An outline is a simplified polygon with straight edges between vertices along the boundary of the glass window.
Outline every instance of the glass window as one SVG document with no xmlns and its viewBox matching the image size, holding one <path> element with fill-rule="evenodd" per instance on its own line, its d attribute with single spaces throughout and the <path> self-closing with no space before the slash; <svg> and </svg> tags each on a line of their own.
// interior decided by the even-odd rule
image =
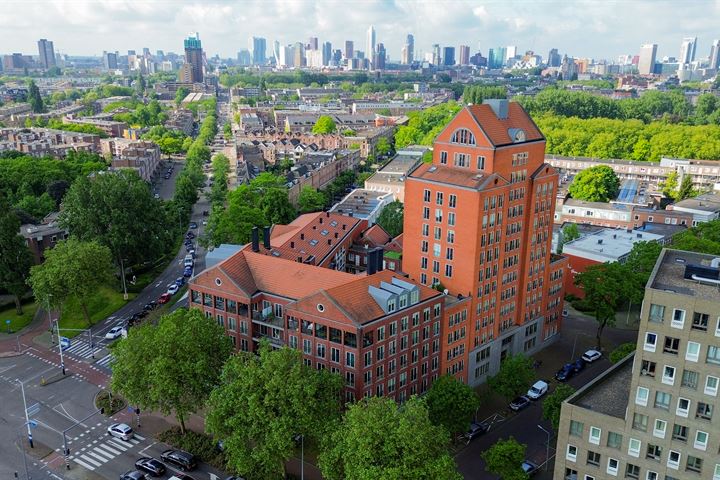
<svg viewBox="0 0 720 480">
<path fill-rule="evenodd" d="M 693 315 L 693 319 L 691 327 L 693 329 L 703 331 L 707 331 L 708 327 L 709 319 L 709 314 L 695 312 Z"/>
<path fill-rule="evenodd" d="M 642 406 L 646 406 L 648 402 L 649 394 L 649 389 L 648 389 L 644 387 L 638 387 L 637 390 L 635 403 Z"/>
<path fill-rule="evenodd" d="M 599 466 L 601 460 L 601 456 L 600 454 L 596 452 L 588 451 L 587 456 L 587 464 L 595 466 Z"/>
<path fill-rule="evenodd" d="M 686 466 L 686 470 L 698 473 L 701 473 L 702 467 L 702 459 L 692 456 L 689 455 L 687 461 Z"/>
<path fill-rule="evenodd" d="M 673 385 L 675 376 L 675 368 L 671 366 L 665 365 L 663 370 L 662 383 L 669 385 Z"/>
<path fill-rule="evenodd" d="M 570 435 L 577 436 L 582 436 L 584 427 L 584 423 L 573 420 L 571 420 L 570 425 Z"/>
<path fill-rule="evenodd" d="M 664 319 L 665 306 L 661 305 L 651 304 L 650 307 L 649 317 L 649 321 L 653 322 L 662 323 Z"/>
<path fill-rule="evenodd" d="M 669 467 L 677 470 L 680 462 L 681 456 L 680 452 L 675 451 L 671 449 L 668 456 L 667 465 Z"/>
<path fill-rule="evenodd" d="M 654 424 L 653 435 L 656 437 L 660 438 L 664 438 L 665 436 L 666 429 L 667 425 L 666 421 L 660 419 L 656 419 Z"/>
<path fill-rule="evenodd" d="M 685 442 L 687 439 L 688 428 L 686 426 L 679 424 L 674 424 L 673 428 L 672 439 Z"/>
<path fill-rule="evenodd" d="M 633 428 L 637 430 L 646 431 L 648 423 L 648 416 L 646 415 L 635 412 L 633 415 Z"/>
<path fill-rule="evenodd" d="M 684 370 L 683 373 L 681 385 L 684 387 L 690 388 L 694 390 L 697 389 L 699 376 L 697 372 L 686 370 Z"/>
<path fill-rule="evenodd" d="M 708 433 L 701 431 L 697 430 L 696 435 L 694 443 L 694 448 L 704 451 L 706 450 L 708 439 Z"/>
<path fill-rule="evenodd" d="M 626 468 L 625 477 L 628 478 L 635 479 L 639 479 L 640 471 L 640 467 L 632 464 L 627 464 Z"/>
<path fill-rule="evenodd" d="M 669 409 L 670 402 L 672 397 L 668 392 L 657 391 L 655 396 L 655 400 L 654 405 L 656 408 Z"/>
<path fill-rule="evenodd" d="M 593 426 L 590 427 L 589 437 L 588 441 L 593 444 L 600 445 L 601 430 L 600 428 Z"/>
<path fill-rule="evenodd" d="M 568 443 L 566 455 L 566 459 L 574 462 L 576 461 L 577 453 L 577 447 L 569 444 Z"/>
<path fill-rule="evenodd" d="M 607 446 L 611 448 L 619 449 L 621 448 L 623 436 L 622 435 L 615 432 L 608 432 Z"/>
<path fill-rule="evenodd" d="M 644 350 L 647 351 L 651 352 L 655 352 L 656 348 L 657 340 L 657 335 L 654 333 L 650 332 L 646 332 L 644 346 Z"/>
<path fill-rule="evenodd" d="M 684 327 L 685 311 L 681 309 L 673 309 L 673 315 L 671 323 L 671 327 L 681 329 Z"/>
<path fill-rule="evenodd" d="M 704 391 L 705 394 L 713 396 L 716 396 L 718 391 L 718 385 L 719 381 L 718 377 L 711 376 L 707 376 Z"/>
<path fill-rule="evenodd" d="M 706 361 L 708 363 L 716 364 L 720 364 L 720 347 L 712 345 L 708 346 Z"/>
<path fill-rule="evenodd" d="M 618 460 L 613 458 L 609 458 L 608 460 L 607 471 L 608 474 L 615 476 L 617 475 L 619 465 L 619 461 Z"/>
<path fill-rule="evenodd" d="M 647 458 L 654 460 L 660 460 L 662 455 L 662 449 L 659 445 L 648 444 L 646 455 L 646 459 Z"/>
<path fill-rule="evenodd" d="M 688 341 L 687 346 L 685 359 L 689 361 L 696 362 L 698 361 L 700 352 L 700 343 Z"/>
<path fill-rule="evenodd" d="M 713 405 L 708 403 L 698 402 L 698 405 L 696 409 L 696 418 L 707 420 L 711 420 L 713 412 Z"/>
<path fill-rule="evenodd" d="M 330 327 L 330 341 L 334 343 L 341 344 L 342 342 L 342 331 L 338 329 Z"/>
</svg>

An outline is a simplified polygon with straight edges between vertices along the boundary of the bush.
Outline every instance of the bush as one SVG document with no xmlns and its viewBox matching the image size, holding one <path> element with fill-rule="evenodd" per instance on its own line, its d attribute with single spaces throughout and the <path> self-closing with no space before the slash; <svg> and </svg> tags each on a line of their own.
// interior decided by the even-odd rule
<svg viewBox="0 0 720 480">
<path fill-rule="evenodd" d="M 628 355 L 636 349 L 636 342 L 629 342 L 620 345 L 611 352 L 609 358 L 613 364 L 617 363 Z"/>
<path fill-rule="evenodd" d="M 217 442 L 210 436 L 203 433 L 198 433 L 188 429 L 183 436 L 179 427 L 174 427 L 170 429 L 162 432 L 156 437 L 159 441 L 164 442 L 174 447 L 191 453 L 198 457 L 198 459 L 214 467 L 222 470 L 226 469 L 226 461 L 224 453 L 218 449 Z"/>
<path fill-rule="evenodd" d="M 103 390 L 98 393 L 95 399 L 96 408 L 100 409 L 104 409 L 104 415 L 108 416 L 108 417 L 121 410 L 124 409 L 127 404 L 123 397 L 116 394 L 112 394 L 112 404 L 111 406 L 109 393 L 107 390 Z"/>
</svg>

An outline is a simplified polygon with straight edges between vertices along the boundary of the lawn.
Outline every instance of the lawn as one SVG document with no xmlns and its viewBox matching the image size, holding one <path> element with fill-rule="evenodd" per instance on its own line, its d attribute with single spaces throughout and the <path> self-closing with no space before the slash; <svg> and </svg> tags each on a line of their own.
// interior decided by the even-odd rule
<svg viewBox="0 0 720 480">
<path fill-rule="evenodd" d="M 88 300 L 87 307 L 91 322 L 91 324 L 95 324 L 109 316 L 126 304 L 122 293 L 113 288 L 105 286 L 98 289 L 95 295 Z M 60 323 L 60 329 L 87 329 L 89 326 L 84 317 L 82 308 L 76 299 L 70 299 L 63 305 Z M 62 331 L 63 336 L 72 337 L 80 333 L 77 331 Z M 136 295 L 130 292 L 128 301 L 132 300 Z"/>
<path fill-rule="evenodd" d="M 36 303 L 31 303 L 23 304 L 23 314 L 18 316 L 14 304 L 13 304 L 0 312 L 0 331 L 7 334 L 8 328 L 5 320 L 11 320 L 10 327 L 11 332 L 15 333 L 29 324 L 32 320 L 38 307 Z"/>
</svg>

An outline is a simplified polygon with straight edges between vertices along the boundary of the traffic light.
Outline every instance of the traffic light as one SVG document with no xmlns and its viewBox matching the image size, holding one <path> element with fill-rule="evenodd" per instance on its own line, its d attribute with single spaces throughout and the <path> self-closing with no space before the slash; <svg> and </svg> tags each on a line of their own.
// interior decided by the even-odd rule
<svg viewBox="0 0 720 480">
<path fill-rule="evenodd" d="M 105 410 L 103 406 L 101 409 L 100 407 L 100 413 L 103 414 L 104 414 Z"/>
<path fill-rule="evenodd" d="M 138 408 L 135 409 L 135 414 L 138 415 L 140 415 L 140 409 Z"/>
<path fill-rule="evenodd" d="M 64 455 L 67 456 L 71 455 L 70 454 L 70 449 L 68 448 L 67 447 L 64 451 Z"/>
</svg>

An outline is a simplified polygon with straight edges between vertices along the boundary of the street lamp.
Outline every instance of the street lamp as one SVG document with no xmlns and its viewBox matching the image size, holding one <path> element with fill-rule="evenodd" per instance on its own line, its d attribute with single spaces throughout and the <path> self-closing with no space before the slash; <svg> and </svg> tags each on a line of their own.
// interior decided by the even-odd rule
<svg viewBox="0 0 720 480">
<path fill-rule="evenodd" d="M 32 435 L 30 423 L 28 413 L 26 398 L 24 390 L 24 386 L 23 382 L 18 379 L 15 380 L 20 384 L 22 393 L 24 407 L 24 411 L 26 420 L 27 431 L 28 437 L 28 441 L 31 448 L 34 448 L 33 440 Z"/>
<path fill-rule="evenodd" d="M 59 329 L 59 324 L 57 318 L 54 323 L 57 331 L 58 342 L 58 346 L 60 355 L 62 374 L 66 376 L 66 373 L 63 354 L 63 346 L 61 340 Z"/>
<path fill-rule="evenodd" d="M 304 435 L 300 434 L 294 438 L 296 442 L 297 441 L 300 440 L 301 442 L 301 480 L 304 480 Z"/>
<path fill-rule="evenodd" d="M 537 427 L 541 430 L 547 434 L 546 451 L 545 471 L 549 470 L 548 469 L 549 457 L 550 441 L 551 433 L 540 425 L 538 423 Z"/>
</svg>

